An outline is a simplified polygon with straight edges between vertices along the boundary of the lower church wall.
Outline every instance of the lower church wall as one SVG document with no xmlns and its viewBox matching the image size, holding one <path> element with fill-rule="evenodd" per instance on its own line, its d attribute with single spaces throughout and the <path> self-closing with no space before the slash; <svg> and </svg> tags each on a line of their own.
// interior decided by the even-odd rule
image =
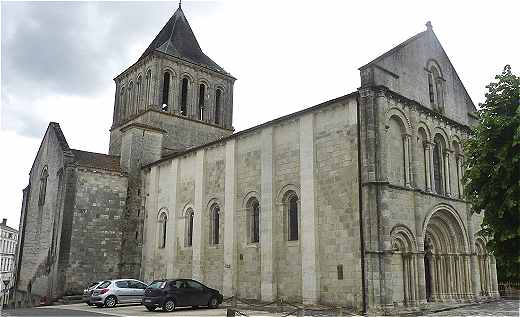
<svg viewBox="0 0 520 317">
<path fill-rule="evenodd" d="M 234 162 L 227 161 L 229 147 L 216 144 L 172 159 L 153 166 L 143 172 L 146 196 L 146 236 L 143 255 L 142 278 L 147 281 L 159 275 L 158 270 L 168 271 L 168 265 L 173 264 L 172 277 L 195 277 L 195 259 L 200 256 L 203 282 L 222 291 L 227 289 L 241 298 L 268 300 L 265 283 L 272 281 L 274 298 L 295 302 L 311 301 L 334 305 L 361 306 L 361 270 L 360 261 L 356 121 L 356 99 L 331 104 L 319 111 L 272 124 L 268 133 L 252 131 L 236 137 L 233 149 Z M 260 214 L 265 213 L 269 201 L 262 197 L 262 190 L 272 188 L 272 220 L 267 222 L 261 216 L 260 235 L 272 233 L 272 250 L 268 250 L 271 241 L 259 240 L 267 243 L 251 242 L 250 204 L 254 197 L 260 205 Z M 175 245 L 165 245 L 166 258 L 174 262 L 163 262 L 163 257 L 153 250 L 157 248 L 158 214 L 161 209 L 172 205 L 173 200 L 175 207 L 168 210 L 170 221 L 174 220 L 173 230 Z M 232 228 L 226 222 L 224 201 L 228 176 L 227 163 L 234 167 L 234 209 Z M 288 197 L 293 194 L 298 197 L 298 240 L 288 241 Z M 194 247 L 185 246 L 187 224 L 186 211 L 190 208 L 201 215 L 200 233 L 193 236 L 201 242 L 194 241 Z M 215 202 L 220 206 L 220 229 L 219 244 L 211 245 L 211 208 Z M 228 228 L 233 230 L 233 253 L 226 253 L 225 235 Z M 202 210 L 195 210 L 197 192 L 202 187 Z M 233 269 L 232 285 L 225 285 L 226 267 Z M 310 181 L 303 173 L 302 161 L 312 172 Z M 272 174 L 262 169 L 272 163 Z M 272 261 L 272 270 L 266 269 L 270 264 L 262 261 Z M 310 222 L 314 224 L 313 230 L 309 228 Z M 262 181 L 271 182 L 271 187 Z"/>
<path fill-rule="evenodd" d="M 119 277 L 120 271 L 119 265 L 122 239 L 122 234 L 120 230 L 125 204 L 127 185 L 127 178 L 121 174 L 77 168 L 76 173 L 77 178 L 74 209 L 69 211 L 72 215 L 72 228 L 70 240 L 70 252 L 65 272 L 65 283 L 64 287 L 65 293 L 81 293 L 87 284 L 93 281 Z"/>
</svg>

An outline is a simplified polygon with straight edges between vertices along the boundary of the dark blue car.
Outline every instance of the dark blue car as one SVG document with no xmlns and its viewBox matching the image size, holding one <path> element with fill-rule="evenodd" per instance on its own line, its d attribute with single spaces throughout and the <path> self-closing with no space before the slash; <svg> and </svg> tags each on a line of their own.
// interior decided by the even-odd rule
<svg viewBox="0 0 520 317">
<path fill-rule="evenodd" d="M 219 291 L 208 287 L 197 281 L 190 279 L 165 279 L 153 281 L 146 289 L 141 303 L 150 311 L 154 311 L 157 307 L 161 307 L 165 311 L 171 312 L 177 307 L 186 307 L 190 306 L 194 307 L 203 306 L 207 306 L 211 308 L 216 308 L 222 303 L 223 297 Z"/>
</svg>

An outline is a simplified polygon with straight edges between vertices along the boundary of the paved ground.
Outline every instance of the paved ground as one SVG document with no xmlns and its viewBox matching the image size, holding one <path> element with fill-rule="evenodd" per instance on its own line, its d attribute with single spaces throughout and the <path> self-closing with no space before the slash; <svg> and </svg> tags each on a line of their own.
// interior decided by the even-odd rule
<svg viewBox="0 0 520 317">
<path fill-rule="evenodd" d="M 520 300 L 500 300 L 493 302 L 468 306 L 436 313 L 426 315 L 428 316 L 520 316 Z"/>
<path fill-rule="evenodd" d="M 113 308 L 102 308 L 87 306 L 85 303 L 77 304 L 54 306 L 40 307 L 29 309 L 5 310 L 1 316 L 118 316 L 122 317 L 131 316 L 142 316 L 151 317 L 160 316 L 164 317 L 171 316 L 226 316 L 226 308 L 213 309 L 201 308 L 196 309 L 190 308 L 177 308 L 173 313 L 166 313 L 158 309 L 154 312 L 147 311 L 145 307 L 141 305 L 119 305 Z M 248 316 L 282 316 L 282 314 L 275 314 L 267 312 L 253 311 L 247 311 Z"/>
<path fill-rule="evenodd" d="M 204 308 L 194 309 L 190 308 L 186 309 L 180 308 L 174 312 L 170 313 L 165 313 L 160 310 L 153 312 L 148 312 L 142 305 L 123 305 L 112 308 L 104 308 L 90 307 L 82 303 L 69 305 L 41 307 L 30 309 L 4 310 L 1 316 L 118 316 L 122 317 L 131 316 L 148 316 L 152 317 L 159 316 L 226 316 L 226 309 L 221 308 L 217 309 L 208 309 Z M 494 302 L 468 306 L 436 313 L 424 314 L 427 316 L 520 316 L 520 300 L 501 300 Z M 284 314 L 261 311 L 241 310 L 249 316 L 271 316 L 280 317 Z M 321 314 L 314 314 L 311 312 L 306 312 L 306 316 L 312 315 L 321 316 Z"/>
</svg>

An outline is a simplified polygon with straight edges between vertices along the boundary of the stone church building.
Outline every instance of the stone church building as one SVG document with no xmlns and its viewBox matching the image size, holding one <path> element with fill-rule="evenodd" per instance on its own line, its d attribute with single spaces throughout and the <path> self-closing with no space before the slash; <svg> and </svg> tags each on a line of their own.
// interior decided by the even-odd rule
<svg viewBox="0 0 520 317">
<path fill-rule="evenodd" d="M 139 59 L 115 78 L 116 91 L 108 155 L 70 149 L 58 123 L 50 123 L 33 164 L 23 200 L 16 288 L 53 299 L 80 291 L 89 281 L 119 277 L 135 277 L 147 282 L 166 277 L 192 277 L 222 291 L 225 296 L 271 301 L 276 299 L 377 309 L 397 305 L 413 306 L 430 302 L 457 302 L 498 295 L 495 258 L 486 251 L 486 239 L 477 235 L 482 220 L 463 199 L 463 161 L 462 142 L 470 133 L 470 127 L 477 122 L 476 109 L 431 26 L 360 68 L 361 85 L 356 91 L 234 134 L 233 123 L 233 87 L 235 78 L 203 53 L 180 6 Z"/>
</svg>

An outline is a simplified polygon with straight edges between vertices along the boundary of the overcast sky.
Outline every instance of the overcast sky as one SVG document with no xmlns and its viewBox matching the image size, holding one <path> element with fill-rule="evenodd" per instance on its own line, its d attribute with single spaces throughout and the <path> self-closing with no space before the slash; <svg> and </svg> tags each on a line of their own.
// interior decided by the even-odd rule
<svg viewBox="0 0 520 317">
<path fill-rule="evenodd" d="M 356 90 L 360 84 L 358 68 L 401 42 L 425 29 L 425 22 L 429 20 L 475 104 L 484 100 L 485 86 L 508 63 L 516 74 L 520 73 L 520 27 L 518 23 L 519 1 L 364 1 L 252 1 L 198 2 L 183 1 L 182 7 L 204 53 L 237 78 L 234 94 L 234 127 L 238 131 L 283 115 L 297 111 Z M 1 198 L 0 217 L 7 217 L 9 226 L 18 227 L 23 188 L 27 185 L 29 171 L 49 121 L 59 122 L 71 148 L 107 153 L 113 106 L 114 77 L 135 62 L 179 5 L 176 1 L 161 2 L 30 2 L 1 2 L 1 60 L 0 163 L 1 169 L 0 188 Z"/>
</svg>

